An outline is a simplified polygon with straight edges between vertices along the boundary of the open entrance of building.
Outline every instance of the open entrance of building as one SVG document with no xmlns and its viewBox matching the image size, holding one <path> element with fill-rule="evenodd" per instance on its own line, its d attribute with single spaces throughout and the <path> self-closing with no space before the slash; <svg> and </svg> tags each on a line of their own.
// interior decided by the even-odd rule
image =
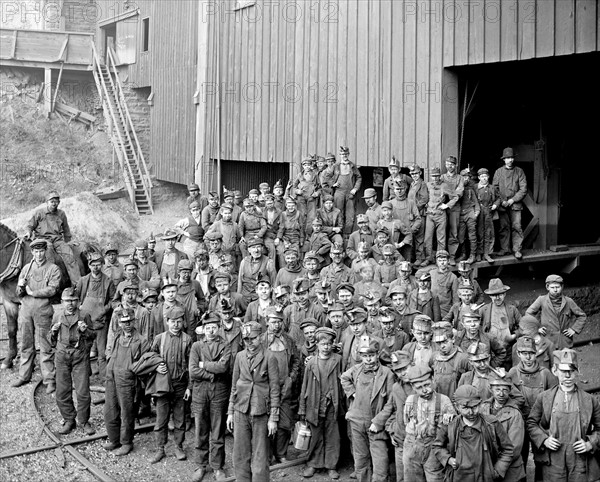
<svg viewBox="0 0 600 482">
<path fill-rule="evenodd" d="M 500 158 L 504 147 L 512 146 L 516 153 L 516 164 L 525 170 L 529 192 L 523 217 L 523 226 L 526 231 L 525 247 L 544 249 L 557 244 L 584 244 L 600 242 L 600 225 L 596 208 L 600 197 L 597 181 L 600 177 L 600 165 L 594 140 L 600 131 L 600 119 L 596 114 L 600 108 L 600 92 L 593 77 L 589 75 L 589 66 L 598 63 L 600 56 L 599 52 L 560 57 L 464 67 L 454 69 L 459 81 L 460 102 L 459 115 L 459 150 L 462 169 L 468 165 L 476 169 L 487 167 L 491 174 L 504 164 Z"/>
<path fill-rule="evenodd" d="M 269 183 L 272 192 L 275 183 L 280 179 L 284 187 L 286 186 L 290 175 L 290 167 L 289 163 L 257 162 L 241 161 L 221 160 L 221 167 L 219 192 L 224 185 L 228 190 L 240 190 L 243 196 L 247 198 L 248 192 L 252 189 L 258 189 L 259 184 L 263 182 Z"/>
</svg>

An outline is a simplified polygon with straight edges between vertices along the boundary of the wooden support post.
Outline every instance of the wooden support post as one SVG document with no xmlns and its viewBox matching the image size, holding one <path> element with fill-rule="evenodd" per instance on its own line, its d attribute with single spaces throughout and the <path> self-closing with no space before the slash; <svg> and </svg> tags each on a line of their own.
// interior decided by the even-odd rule
<svg viewBox="0 0 600 482">
<path fill-rule="evenodd" d="M 10 59 L 14 59 L 16 54 L 17 42 L 18 30 L 15 29 L 13 37 L 13 41 L 12 50 L 11 54 Z"/>
<path fill-rule="evenodd" d="M 569 274 L 576 268 L 580 265 L 580 258 L 581 257 L 577 256 L 576 257 L 568 261 L 564 266 L 561 271 L 564 273 Z"/>
<path fill-rule="evenodd" d="M 59 72 L 57 83 L 51 107 L 53 113 L 56 103 L 58 94 L 62 76 L 64 64 L 64 61 L 61 65 Z"/>
<path fill-rule="evenodd" d="M 45 71 L 44 82 L 45 86 L 44 93 L 44 110 L 46 113 L 47 117 L 49 117 L 52 110 L 52 89 L 51 85 L 52 77 L 52 69 L 46 67 Z"/>
<path fill-rule="evenodd" d="M 459 83 L 457 74 L 447 69 L 443 69 L 442 74 L 442 92 L 445 92 L 442 96 L 442 122 L 441 159 L 449 155 L 457 155 L 459 146 L 459 132 L 458 128 L 459 122 Z"/>
</svg>

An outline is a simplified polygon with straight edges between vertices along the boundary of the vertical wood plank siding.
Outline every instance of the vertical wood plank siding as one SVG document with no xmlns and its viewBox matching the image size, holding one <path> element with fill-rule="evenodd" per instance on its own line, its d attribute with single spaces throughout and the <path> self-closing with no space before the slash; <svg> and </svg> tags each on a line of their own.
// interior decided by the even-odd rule
<svg viewBox="0 0 600 482">
<path fill-rule="evenodd" d="M 221 153 L 215 151 L 216 141 L 207 139 L 206 145 L 214 147 L 203 157 L 264 162 L 298 162 L 306 154 L 336 152 L 340 145 L 349 145 L 353 159 L 363 166 L 386 166 L 393 154 L 406 166 L 416 162 L 427 168 L 437 164 L 448 152 L 442 152 L 442 124 L 444 105 L 457 100 L 444 90 L 443 69 L 449 67 L 573 54 L 598 50 L 598 0 L 357 0 L 317 2 L 281 1 L 275 4 L 258 0 L 255 6 L 233 12 L 234 0 L 220 2 L 220 9 L 227 11 L 213 40 L 222 42 L 220 87 L 235 91 L 221 98 Z M 216 111 L 209 112 L 209 124 L 217 122 Z M 209 72 L 209 78 L 216 78 L 216 72 Z M 216 135 L 216 128 L 206 135 Z"/>
</svg>

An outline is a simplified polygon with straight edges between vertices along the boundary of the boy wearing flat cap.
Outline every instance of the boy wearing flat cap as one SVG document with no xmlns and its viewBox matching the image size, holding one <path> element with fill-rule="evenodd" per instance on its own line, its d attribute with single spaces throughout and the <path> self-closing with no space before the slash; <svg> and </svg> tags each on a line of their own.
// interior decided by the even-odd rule
<svg viewBox="0 0 600 482">
<path fill-rule="evenodd" d="M 391 399 L 377 417 L 379 418 L 386 419 L 385 428 L 390 435 L 390 439 L 395 451 L 396 482 L 404 482 L 404 467 L 403 460 L 404 442 L 406 434 L 406 427 L 404 421 L 404 407 L 408 396 L 415 393 L 410 382 L 408 380 L 408 370 L 412 365 L 410 354 L 404 351 L 399 350 L 391 353 L 391 362 L 390 367 L 394 374 L 395 382 L 393 386 Z"/>
<path fill-rule="evenodd" d="M 138 382 L 137 378 L 132 369 L 133 364 L 139 360 L 143 354 L 150 350 L 150 345 L 145 336 L 141 335 L 134 326 L 135 319 L 133 309 L 121 309 L 115 310 L 118 322 L 118 328 L 113 339 L 108 341 L 107 348 L 107 367 L 104 417 L 108 438 L 108 442 L 102 446 L 106 451 L 111 451 L 118 456 L 128 455 L 133 449 L 133 445 L 135 418 L 137 412 L 136 393 Z"/>
<path fill-rule="evenodd" d="M 343 244 L 343 239 L 342 234 L 343 224 L 342 213 L 338 208 L 334 207 L 334 202 L 333 195 L 329 194 L 325 194 L 322 198 L 323 206 L 317 210 L 317 217 L 322 220 L 323 224 L 322 230 L 328 236 L 332 243 L 336 243 Z"/>
<path fill-rule="evenodd" d="M 425 258 L 421 263 L 421 268 L 434 263 L 434 235 L 437 243 L 437 250 L 445 250 L 447 238 L 446 233 L 447 220 L 446 211 L 448 207 L 447 203 L 449 199 L 449 195 L 446 188 L 441 179 L 441 171 L 439 167 L 433 167 L 430 172 L 431 181 L 427 183 L 428 193 L 428 201 L 426 209 L 426 213 L 424 243 L 424 252 Z M 452 202 L 456 203 L 459 198 L 453 195 Z"/>
<path fill-rule="evenodd" d="M 379 360 L 380 342 L 373 339 L 361 339 L 359 344 L 358 351 L 362 361 L 345 372 L 341 375 L 341 384 L 348 401 L 348 409 L 346 416 L 350 426 L 355 473 L 358 482 L 386 482 L 388 475 L 388 433 L 384 430 L 387 419 L 379 416 L 391 397 L 394 381 L 394 377 L 390 369 L 381 365 Z"/>
<path fill-rule="evenodd" d="M 433 342 L 436 349 L 430 361 L 430 365 L 433 370 L 433 382 L 435 390 L 451 398 L 462 375 L 470 370 L 470 366 L 466 354 L 454 344 L 454 334 L 451 323 L 446 322 L 440 322 L 432 324 L 433 336 Z"/>
<path fill-rule="evenodd" d="M 260 275 L 256 285 L 256 293 L 258 297 L 257 299 L 249 303 L 244 316 L 244 322 L 254 321 L 258 321 L 264 329 L 266 329 L 267 323 L 267 315 L 268 309 L 274 305 L 274 302 L 271 297 L 272 291 L 271 281 L 269 277 Z"/>
<path fill-rule="evenodd" d="M 554 351 L 552 372 L 558 379 L 558 386 L 545 391 L 538 396 L 527 421 L 527 427 L 534 450 L 534 460 L 536 464 L 536 475 L 541 476 L 541 480 L 558 480 L 570 482 L 600 481 L 600 469 L 597 454 L 600 442 L 600 405 L 598 399 L 582 390 L 577 383 L 579 378 L 577 354 L 572 348 Z"/>
<path fill-rule="evenodd" d="M 190 379 L 193 384 L 192 391 L 192 410 L 195 420 L 195 444 L 197 460 L 200 466 L 194 474 L 192 481 L 197 482 L 202 481 L 209 463 L 217 481 L 225 479 L 226 475 L 223 469 L 225 458 L 225 424 L 230 385 L 229 380 L 231 353 L 230 345 L 219 335 L 220 319 L 216 314 L 208 313 L 201 320 L 203 328 L 204 337 L 192 345 L 189 360 L 189 369 Z"/>
<path fill-rule="evenodd" d="M 267 224 L 262 214 L 257 212 L 255 204 L 251 199 L 244 199 L 244 211 L 240 216 L 238 223 L 238 238 L 240 241 L 240 247 L 243 257 L 248 256 L 248 252 L 247 245 L 250 240 L 257 239 L 263 239 L 267 230 Z"/>
<path fill-rule="evenodd" d="M 332 244 L 327 234 L 322 231 L 323 225 L 321 218 L 315 217 L 312 222 L 312 233 L 309 239 L 307 248 L 309 252 L 312 252 L 316 254 L 319 264 L 319 268 L 325 265 L 324 262 L 330 260 L 329 254 Z"/>
<path fill-rule="evenodd" d="M 421 269 L 415 275 L 418 285 L 418 289 L 414 290 L 409 294 L 408 301 L 408 305 L 410 309 L 421 313 L 431 318 L 433 322 L 441 321 L 442 317 L 439 298 L 431 290 L 431 273 Z"/>
<path fill-rule="evenodd" d="M 277 435 L 271 440 L 271 453 L 277 463 L 286 461 L 288 447 L 294 425 L 296 421 L 297 405 L 297 394 L 294 390 L 300 371 L 300 358 L 297 346 L 297 342 L 284 331 L 284 317 L 281 311 L 273 307 L 267 312 L 267 332 L 261 335 L 261 339 L 265 352 L 270 354 L 277 361 L 280 387 L 279 415 Z M 295 329 L 299 330 L 299 322 Z"/>
<path fill-rule="evenodd" d="M 375 236 L 369 225 L 368 218 L 363 214 L 358 214 L 356 218 L 358 229 L 349 235 L 346 252 L 349 259 L 352 260 L 356 259 L 358 255 L 359 246 L 363 243 L 370 248 L 373 245 Z"/>
<path fill-rule="evenodd" d="M 421 175 L 421 167 L 416 164 L 410 167 L 410 175 L 412 179 L 408 192 L 408 199 L 413 201 L 416 205 L 422 220 L 419 230 L 414 233 L 413 240 L 413 253 L 415 260 L 415 267 L 420 267 L 425 258 L 425 249 L 424 242 L 426 223 L 426 215 L 427 205 L 429 201 L 429 193 L 428 188 Z"/>
<path fill-rule="evenodd" d="M 408 396 L 404 408 L 403 414 L 406 434 L 403 453 L 404 478 L 408 481 L 444 481 L 444 466 L 440 463 L 431 449 L 439 428 L 443 425 L 447 426 L 456 413 L 449 398 L 445 395 L 436 392 L 433 388 L 432 371 L 429 366 L 422 364 L 417 364 L 408 368 L 407 377 L 415 393 Z"/>
<path fill-rule="evenodd" d="M 337 290 L 338 286 L 345 283 L 349 283 L 353 284 L 356 280 L 355 274 L 349 267 L 344 264 L 345 252 L 342 244 L 334 243 L 330 251 L 330 255 L 332 263 L 321 270 L 321 279 L 325 279 L 331 284 L 333 293 Z"/>
<path fill-rule="evenodd" d="M 277 249 L 279 266 L 285 266 L 284 251 L 289 246 L 294 246 L 299 252 L 303 249 L 306 237 L 306 218 L 297 208 L 297 204 L 295 199 L 288 197 L 285 202 L 286 209 L 281 213 L 278 232 L 274 244 Z"/>
<path fill-rule="evenodd" d="M 416 365 L 423 364 L 428 366 L 435 350 L 432 341 L 432 322 L 431 318 L 425 315 L 418 315 L 414 317 L 411 333 L 415 341 L 411 342 L 404 346 L 404 350 L 411 354 L 413 362 Z"/>
<path fill-rule="evenodd" d="M 242 325 L 242 335 L 246 348 L 237 354 L 235 359 L 226 426 L 234 435 L 233 457 L 234 463 L 234 473 L 237 480 L 269 481 L 269 437 L 273 437 L 277 431 L 279 417 L 280 385 L 278 364 L 272 352 L 267 350 L 261 342 L 261 326 L 256 322 L 250 322 Z"/>
<path fill-rule="evenodd" d="M 275 265 L 273 261 L 263 254 L 263 242 L 259 239 L 249 240 L 248 247 L 249 255 L 243 259 L 240 265 L 237 288 L 237 292 L 242 295 L 246 304 L 258 298 L 256 291 L 256 284 L 260 274 L 260 278 L 268 277 L 273 284 L 276 276 Z"/>
<path fill-rule="evenodd" d="M 476 342 L 483 344 L 487 347 L 487 351 L 491 358 L 491 366 L 495 368 L 503 366 L 506 355 L 506 348 L 497 339 L 491 338 L 488 334 L 484 333 L 481 327 L 481 315 L 473 311 L 468 311 L 463 314 L 460 329 L 456 335 L 455 340 L 456 345 L 466 352 L 471 345 Z"/>
<path fill-rule="evenodd" d="M 403 180 L 394 182 L 394 199 L 391 200 L 393 218 L 399 220 L 402 225 L 410 230 L 396 245 L 404 259 L 408 260 L 412 260 L 412 251 L 413 237 L 418 233 L 423 222 L 416 204 L 412 199 L 407 198 L 408 188 L 408 184 Z"/>
<path fill-rule="evenodd" d="M 342 351 L 342 369 L 347 370 L 363 361 L 359 347 L 367 345 L 370 339 L 376 341 L 379 348 L 379 356 L 384 362 L 389 362 L 389 352 L 387 346 L 381 338 L 367 334 L 367 314 L 363 308 L 357 308 L 346 312 L 349 318 L 347 333 L 343 338 L 341 349 Z"/>
<path fill-rule="evenodd" d="M 166 310 L 165 315 L 167 331 L 159 334 L 154 338 L 151 350 L 163 358 L 164 362 L 157 366 L 156 371 L 163 375 L 168 373 L 171 381 L 172 391 L 165 395 L 156 398 L 156 421 L 154 430 L 157 449 L 150 463 L 157 463 L 165 457 L 165 446 L 167 442 L 169 416 L 173 415 L 175 451 L 176 458 L 184 461 L 187 457 L 182 446 L 185 436 L 185 402 L 190 398 L 192 385 L 189 376 L 189 363 L 190 353 L 193 342 L 192 338 L 183 331 L 186 312 L 184 308 L 178 305 L 174 305 Z"/>
<path fill-rule="evenodd" d="M 529 315 L 525 315 L 519 320 L 518 330 L 517 332 L 522 336 L 528 336 L 533 339 L 536 347 L 535 358 L 539 365 L 550 371 L 552 367 L 553 363 L 552 353 L 556 350 L 554 343 L 547 339 L 547 337 L 541 335 L 539 331 L 541 327 L 541 324 L 539 320 L 533 316 Z M 520 359 L 517 352 L 517 346 L 516 343 L 513 347 L 512 358 L 513 366 L 515 366 L 519 363 Z"/>
<path fill-rule="evenodd" d="M 481 398 L 476 388 L 466 385 L 457 388 L 453 399 L 458 416 L 453 419 L 448 426 L 442 425 L 438 429 L 436 439 L 433 443 L 433 451 L 438 460 L 448 471 L 449 480 L 460 481 L 491 481 L 502 480 L 511 464 L 514 451 L 513 443 L 497 418 L 480 413 Z"/>
<path fill-rule="evenodd" d="M 300 397 L 300 401 L 298 413 L 301 420 L 305 421 L 309 424 L 312 436 L 307 454 L 307 465 L 303 473 L 303 477 L 308 478 L 313 476 L 318 469 L 326 469 L 330 479 L 339 479 L 339 473 L 336 471 L 340 453 L 340 434 L 338 420 L 340 409 L 341 394 L 339 380 L 341 373 L 341 356 L 333 351 L 336 338 L 335 330 L 325 327 L 320 327 L 315 332 L 316 352 L 306 363 Z"/>
<path fill-rule="evenodd" d="M 116 293 L 116 289 L 110 277 L 102 272 L 102 267 L 104 264 L 104 259 L 100 253 L 94 253 L 89 258 L 88 264 L 91 272 L 78 280 L 76 291 L 78 295 L 82 310 L 90 314 L 92 323 L 89 328 L 95 331 L 96 335 L 96 350 L 97 355 L 98 371 L 101 381 L 104 381 L 106 369 L 106 347 L 109 324 L 112 313 L 112 301 Z"/>
<path fill-rule="evenodd" d="M 294 281 L 298 278 L 303 276 L 304 272 L 301 261 L 299 249 L 294 245 L 290 245 L 284 249 L 284 254 L 285 266 L 282 266 L 277 273 L 274 284 L 275 286 L 284 285 L 292 286 Z"/>
<path fill-rule="evenodd" d="M 76 426 L 76 419 L 87 435 L 93 435 L 95 431 L 89 422 L 90 414 L 91 398 L 89 386 L 90 370 L 90 363 L 89 356 L 91 345 L 96 337 L 96 333 L 92 326 L 92 321 L 89 313 L 80 311 L 78 294 L 75 288 L 67 288 L 62 292 L 61 303 L 64 309 L 55 312 L 52 322 L 52 327 L 47 336 L 50 344 L 55 350 L 56 382 L 56 402 L 64 421 L 59 433 L 68 435 Z M 77 396 L 77 411 L 73 403 L 73 387 Z"/>
<path fill-rule="evenodd" d="M 512 461 L 503 479 L 503 482 L 519 482 L 525 479 L 526 474 L 525 470 L 526 466 L 521 456 L 522 449 L 525 438 L 525 423 L 517 402 L 510 395 L 513 385 L 512 381 L 508 377 L 496 376 L 490 381 L 491 397 L 483 401 L 481 405 L 480 412 L 482 415 L 495 416 L 505 430 L 514 446 Z"/>
<path fill-rule="evenodd" d="M 190 215 L 180 220 L 175 224 L 174 228 L 184 236 L 183 243 L 183 249 L 190 259 L 193 257 L 194 253 L 200 246 L 205 235 L 205 231 L 202 225 L 201 217 L 202 209 L 207 206 L 202 206 L 196 201 L 192 201 L 188 206 L 190 213 Z"/>
<path fill-rule="evenodd" d="M 431 289 L 433 294 L 439 297 L 441 313 L 442 317 L 446 316 L 453 304 L 457 302 L 458 279 L 454 273 L 449 269 L 449 253 L 445 250 L 438 250 L 436 253 L 436 261 L 437 269 L 430 270 L 431 278 Z"/>
<path fill-rule="evenodd" d="M 381 207 L 377 202 L 377 191 L 373 188 L 367 188 L 364 192 L 363 198 L 367 207 L 365 214 L 369 221 L 369 225 L 372 231 L 375 231 L 377 224 L 379 220 L 382 216 Z"/>
<path fill-rule="evenodd" d="M 489 172 L 487 168 L 482 168 L 477 171 L 479 182 L 476 186 L 477 194 L 481 209 L 480 215 L 477 220 L 477 250 L 476 261 L 486 261 L 491 264 L 495 261 L 491 256 L 495 242 L 495 236 L 493 220 L 499 216 L 496 211 L 500 203 L 495 190 L 489 183 Z"/>
<path fill-rule="evenodd" d="M 201 214 L 201 225 L 205 232 L 208 232 L 211 226 L 215 221 L 218 215 L 220 210 L 219 201 L 219 196 L 217 192 L 209 192 L 208 199 L 208 205 L 202 209 Z"/>
<path fill-rule="evenodd" d="M 530 307 L 526 310 L 526 314 L 536 316 L 539 314 L 542 326 L 540 333 L 545 336 L 556 345 L 557 349 L 570 348 L 573 346 L 573 337 L 582 331 L 587 320 L 587 316 L 575 302 L 569 297 L 563 295 L 564 282 L 562 277 L 557 275 L 549 275 L 546 279 L 546 288 L 549 294 L 539 296 Z"/>
</svg>

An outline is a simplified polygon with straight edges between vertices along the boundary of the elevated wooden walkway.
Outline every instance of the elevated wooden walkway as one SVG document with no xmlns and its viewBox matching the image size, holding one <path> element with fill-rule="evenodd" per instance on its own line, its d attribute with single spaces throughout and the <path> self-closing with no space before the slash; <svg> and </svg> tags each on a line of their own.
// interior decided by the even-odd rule
<svg viewBox="0 0 600 482">
<path fill-rule="evenodd" d="M 571 247 L 566 251 L 555 252 L 550 250 L 523 250 L 523 260 L 518 260 L 512 255 L 508 255 L 500 257 L 496 257 L 494 263 L 482 262 L 477 262 L 472 265 L 475 277 L 479 276 L 479 270 L 484 269 L 496 269 L 495 277 L 499 276 L 505 266 L 520 264 L 521 265 L 550 261 L 557 261 L 564 260 L 565 263 L 561 271 L 563 273 L 571 273 L 581 262 L 582 258 L 587 257 L 600 255 L 600 245 L 591 245 L 589 246 L 583 246 Z M 456 266 L 452 268 L 456 271 Z"/>
<path fill-rule="evenodd" d="M 12 29 L 0 28 L 0 66 L 9 66 L 54 69 L 76 70 L 91 71 L 93 62 L 92 44 L 94 36 L 90 33 L 57 31 Z"/>
</svg>

